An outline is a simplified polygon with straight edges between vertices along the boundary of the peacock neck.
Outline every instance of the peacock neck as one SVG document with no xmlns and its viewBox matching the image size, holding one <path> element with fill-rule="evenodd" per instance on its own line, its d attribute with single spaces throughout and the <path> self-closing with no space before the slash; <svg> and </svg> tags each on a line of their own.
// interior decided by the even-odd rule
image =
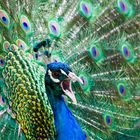
<svg viewBox="0 0 140 140">
<path fill-rule="evenodd" d="M 55 124 L 57 135 L 57 140 L 63 140 L 61 139 L 66 140 L 84 140 L 86 139 L 85 135 L 82 131 L 78 123 L 73 115 L 67 106 L 65 102 L 63 97 L 61 96 L 54 96 L 54 95 L 51 90 L 48 92 L 48 96 L 50 103 L 51 104 L 54 115 Z"/>
</svg>

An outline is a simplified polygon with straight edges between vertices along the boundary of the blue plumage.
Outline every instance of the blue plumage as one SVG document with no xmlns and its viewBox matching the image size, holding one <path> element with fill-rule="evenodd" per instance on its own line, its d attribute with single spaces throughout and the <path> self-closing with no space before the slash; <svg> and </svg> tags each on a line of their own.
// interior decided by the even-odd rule
<svg viewBox="0 0 140 140">
<path fill-rule="evenodd" d="M 67 74 L 72 71 L 70 67 L 69 66 L 69 65 L 59 62 L 55 62 L 48 64 L 47 67 L 49 69 L 52 71 L 60 71 L 60 69 L 64 70 Z"/>
<path fill-rule="evenodd" d="M 50 70 L 52 71 L 52 75 L 55 75 L 54 78 L 56 78 L 55 71 L 56 73 L 57 71 L 57 78 L 60 79 L 60 83 L 57 83 L 53 82 L 53 81 L 48 74 L 48 72 L 46 73 L 45 80 L 46 90 L 50 103 L 51 104 L 54 115 L 56 131 L 57 135 L 56 136 L 56 140 L 86 140 L 86 136 L 85 134 L 80 127 L 76 119 L 71 112 L 67 106 L 62 95 L 65 94 L 60 86 L 62 82 L 66 80 L 66 74 L 65 76 L 60 72 L 60 68 L 61 69 L 68 74 L 71 70 L 69 66 L 65 64 L 59 62 L 55 62 L 48 65 L 48 70 Z"/>
</svg>

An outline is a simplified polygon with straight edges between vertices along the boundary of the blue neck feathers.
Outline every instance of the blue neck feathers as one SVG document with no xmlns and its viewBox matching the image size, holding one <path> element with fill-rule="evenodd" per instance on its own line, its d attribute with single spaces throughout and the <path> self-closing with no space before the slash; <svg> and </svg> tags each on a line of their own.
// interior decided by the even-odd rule
<svg viewBox="0 0 140 140">
<path fill-rule="evenodd" d="M 61 96 L 53 96 L 55 95 L 51 92 L 53 92 L 49 87 L 47 92 L 50 103 L 51 104 L 54 115 L 55 124 L 57 136 L 56 140 L 86 140 L 86 136 L 80 127 L 78 123 L 75 118 L 66 105 L 63 97 Z"/>
</svg>

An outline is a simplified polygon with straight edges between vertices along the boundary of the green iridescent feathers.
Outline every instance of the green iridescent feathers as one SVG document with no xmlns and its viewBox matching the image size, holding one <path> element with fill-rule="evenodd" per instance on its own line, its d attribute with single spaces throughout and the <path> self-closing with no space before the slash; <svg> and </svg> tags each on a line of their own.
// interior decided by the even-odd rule
<svg viewBox="0 0 140 140">
<path fill-rule="evenodd" d="M 130 0 L 90 0 L 48 1 L 40 0 L 24 2 L 18 1 L 18 3 L 14 2 L 12 4 L 8 3 L 0 2 L 0 27 L 1 31 L 0 40 L 0 74 L 2 81 L 3 79 L 2 73 L 3 69 L 7 70 L 6 74 L 8 78 L 4 78 L 7 82 L 2 82 L 2 87 L 12 86 L 10 94 L 9 93 L 6 87 L 6 93 L 4 93 L 2 88 L 2 95 L 10 95 L 17 88 L 11 81 L 18 79 L 19 86 L 22 86 L 27 91 L 26 87 L 29 88 L 30 93 L 35 93 L 35 97 L 29 95 L 33 101 L 38 98 L 42 101 L 39 105 L 43 106 L 49 110 L 50 106 L 47 104 L 45 106 L 45 101 L 48 103 L 46 96 L 41 94 L 45 87 L 41 88 L 43 76 L 41 70 L 45 64 L 51 61 L 62 61 L 69 64 L 75 73 L 80 76 L 84 83 L 84 86 L 77 83 L 73 85 L 78 102 L 77 107 L 69 102 L 69 106 L 87 134 L 89 139 L 111 140 L 116 139 L 138 140 L 140 136 L 139 132 L 140 116 L 140 71 L 139 67 L 140 59 L 140 47 L 139 49 L 140 41 L 140 4 L 139 0 L 132 1 Z M 35 43 L 47 38 L 51 39 L 52 44 L 51 49 L 52 56 L 50 60 L 45 56 L 43 54 L 44 49 L 39 51 L 40 58 L 36 59 L 32 49 Z M 14 106 L 18 106 L 19 99 L 15 98 Z M 24 76 L 16 77 L 17 70 Z M 26 98 L 26 93 L 23 98 L 21 93 L 20 98 L 23 102 Z M 25 75 L 23 74 L 24 66 L 26 69 Z M 26 79 L 23 84 L 22 78 Z M 6 56 L 7 56 L 6 62 L 4 61 Z M 15 50 L 18 55 L 14 54 Z M 34 104 L 31 100 L 29 103 Z M 51 109 L 49 114 L 52 114 Z M 26 123 L 28 124 L 28 119 Z"/>
<path fill-rule="evenodd" d="M 39 137 L 42 138 L 50 138 L 54 139 L 55 134 L 54 121 L 53 115 L 47 96 L 45 92 L 44 78 L 45 74 L 45 69 L 36 63 L 36 61 L 32 52 L 32 44 L 29 42 L 32 36 L 33 30 L 31 23 L 29 19 L 31 13 L 27 13 L 26 9 L 23 8 L 19 13 L 14 10 L 18 8 L 16 4 L 15 9 L 10 5 L 12 7 L 7 7 L 9 3 L 0 2 L 1 7 L 0 14 L 1 41 L 0 44 L 1 45 L 0 52 L 0 76 L 2 83 L 0 86 L 1 88 L 0 99 L 1 97 L 0 104 L 1 110 L 0 123 L 1 139 L 9 140 L 16 139 L 25 139 L 25 137 L 28 139 L 35 139 Z M 10 9 L 12 11 L 10 14 Z"/>
</svg>

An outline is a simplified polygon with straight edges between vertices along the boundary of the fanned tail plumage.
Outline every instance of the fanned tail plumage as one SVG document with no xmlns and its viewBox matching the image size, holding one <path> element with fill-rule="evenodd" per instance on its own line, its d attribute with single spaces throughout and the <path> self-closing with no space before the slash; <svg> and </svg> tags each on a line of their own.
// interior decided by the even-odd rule
<svg viewBox="0 0 140 140">
<path fill-rule="evenodd" d="M 83 85 L 78 83 L 72 84 L 75 91 L 78 103 L 75 105 L 68 101 L 68 105 L 79 122 L 82 128 L 87 134 L 88 139 L 103 140 L 139 140 L 140 138 L 140 79 L 140 31 L 140 1 L 136 0 L 132 1 L 128 0 L 72 0 L 46 1 L 42 0 L 34 1 L 12 1 L 0 2 L 0 27 L 1 31 L 0 40 L 0 68 L 1 88 L 0 101 L 1 105 L 0 116 L 0 131 L 2 134 L 0 138 L 5 140 L 10 139 L 13 134 L 13 139 L 25 139 L 25 134 L 27 139 L 35 138 L 35 132 L 28 133 L 31 127 L 28 122 L 22 122 L 23 118 L 18 118 L 19 114 L 17 114 L 16 106 L 20 106 L 20 100 L 22 100 L 22 92 L 28 88 L 27 95 L 31 95 L 31 100 L 27 103 L 35 104 L 32 101 L 40 100 L 38 107 L 43 106 L 44 110 L 39 114 L 34 115 L 46 124 L 45 129 L 41 131 L 41 137 L 55 138 L 55 133 L 53 115 L 47 96 L 45 93 L 44 79 L 46 64 L 53 61 L 61 61 L 69 64 L 73 70 L 83 81 Z M 34 52 L 34 47 L 36 43 L 47 39 L 51 42 L 47 47 L 43 47 Z M 20 84 L 24 84 L 21 92 L 20 88 Z M 21 133 L 18 132 L 21 124 Z M 17 85 L 14 84 L 18 78 Z M 36 94 L 32 97 L 31 93 Z M 24 76 L 17 75 L 21 73 Z"/>
</svg>

